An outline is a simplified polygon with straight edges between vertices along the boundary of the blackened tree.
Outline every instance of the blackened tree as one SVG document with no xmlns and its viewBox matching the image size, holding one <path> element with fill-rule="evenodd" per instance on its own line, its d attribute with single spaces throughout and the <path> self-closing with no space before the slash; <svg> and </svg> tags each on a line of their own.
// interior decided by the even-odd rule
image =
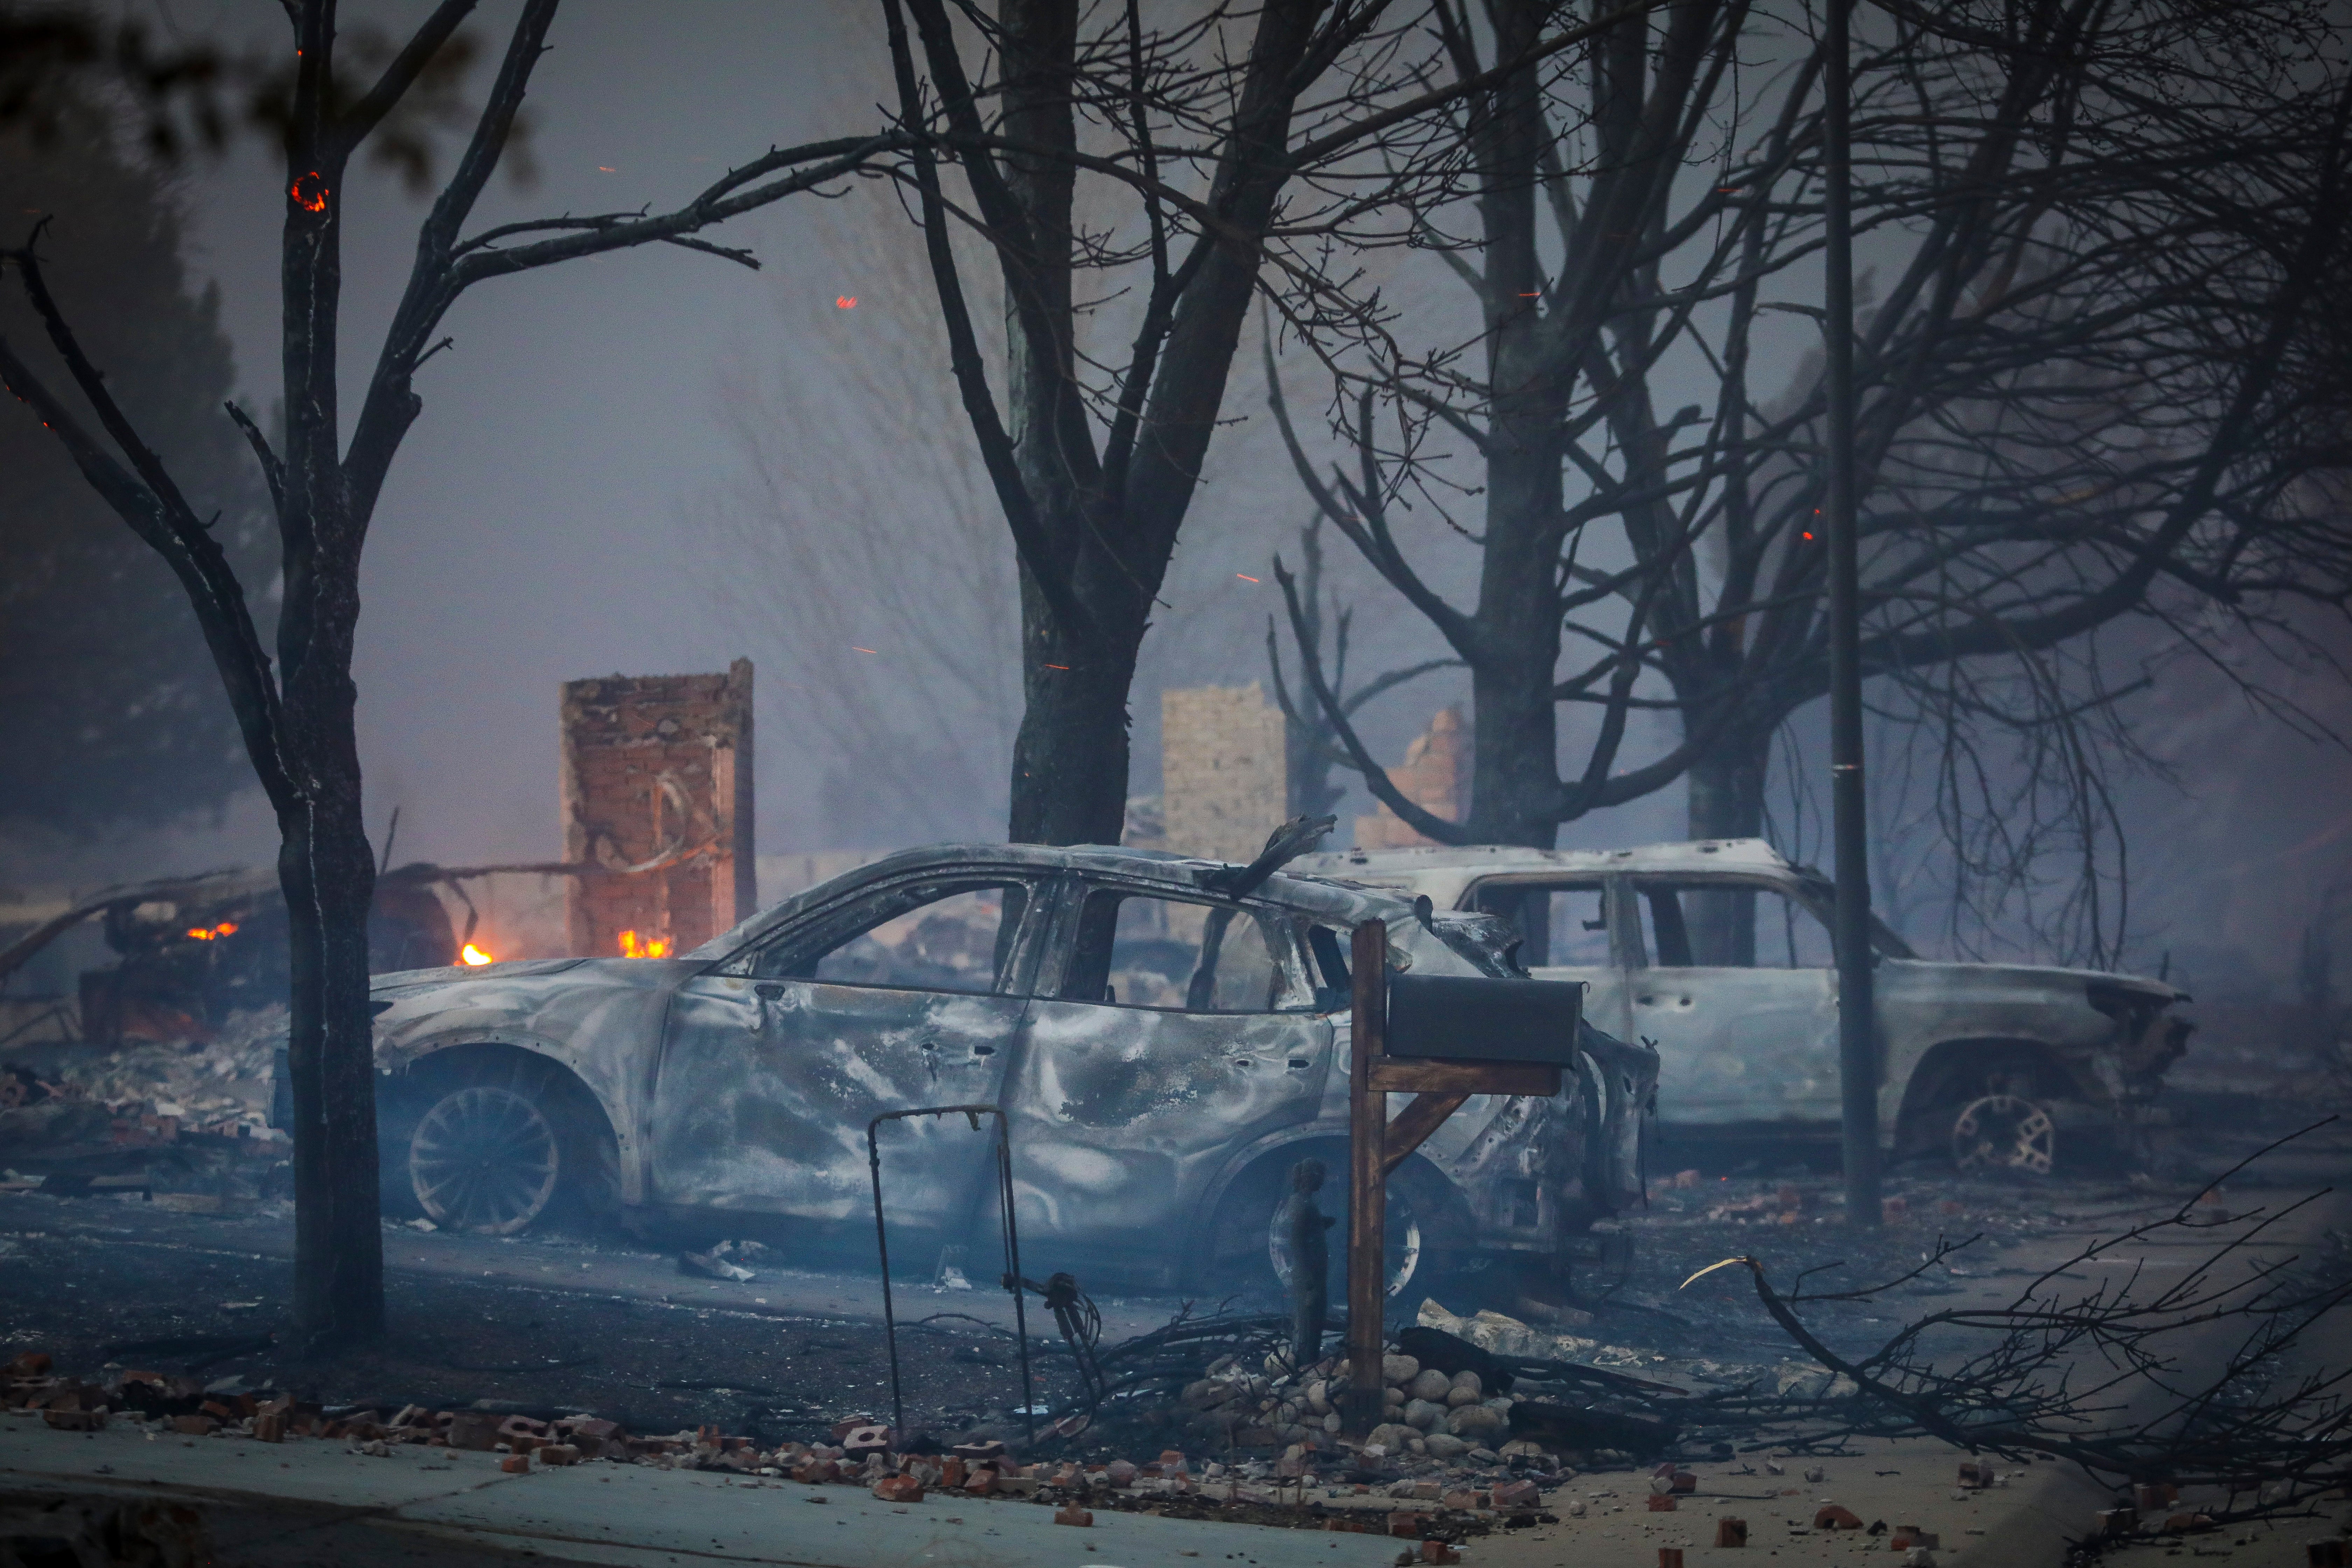
<svg viewBox="0 0 2352 1568">
<path fill-rule="evenodd" d="M 431 71 L 473 7 L 470 0 L 444 0 L 369 80 L 340 70 L 334 0 L 289 3 L 291 80 L 283 122 L 285 211 L 281 252 L 285 432 L 278 445 L 231 406 L 268 482 L 282 555 L 283 590 L 271 659 L 247 603 L 246 586 L 196 500 L 117 397 L 49 285 L 38 235 L 5 256 L 66 370 L 70 394 L 0 340 L 0 379 L 54 433 L 89 483 L 181 579 L 282 833 L 279 869 L 290 925 L 290 1040 L 297 1215 L 295 1320 L 316 1342 L 370 1336 L 382 1331 L 383 1296 L 366 920 L 376 872 L 362 818 L 351 663 L 359 612 L 358 572 L 369 523 L 391 463 L 423 406 L 416 375 L 440 345 L 440 321 L 467 288 L 542 267 L 646 244 L 667 243 L 753 266 L 751 255 L 697 237 L 724 220 L 844 176 L 898 142 L 894 132 L 772 150 L 738 166 L 674 211 L 571 215 L 462 232 L 478 197 L 503 159 L 557 7 L 554 0 L 526 0 L 462 153 L 420 227 L 412 271 L 347 432 L 339 399 L 341 225 L 351 161 Z"/>
<path fill-rule="evenodd" d="M 1378 314 L 1377 295 L 1357 289 L 1349 237 L 1452 132 L 1437 110 L 1596 35 L 1600 22 L 1535 28 L 1498 62 L 1451 82 L 1430 78 L 1433 7 L 1412 0 L 1269 0 L 1248 7 L 1212 4 L 1171 25 L 1145 26 L 1138 5 L 1087 8 L 1075 0 L 1004 0 L 990 13 L 965 0 L 886 0 L 902 128 L 921 132 L 902 172 L 917 203 L 961 399 L 1022 566 L 1024 714 L 1013 761 L 1010 836 L 1020 842 L 1117 842 L 1124 822 L 1129 771 L 1128 697 L 1140 644 L 1202 473 L 1247 314 L 1263 287 L 1284 315 L 1322 321 Z M 966 275 L 946 237 L 950 221 L 967 222 L 995 249 L 1007 357 L 1001 390 L 990 384 Z M 1649 11 L 1653 0 L 1608 7 L 1604 20 Z"/>
<path fill-rule="evenodd" d="M 2350 71 L 2322 13 L 2292 0 L 2231 5 L 1885 0 L 1856 26 L 1854 212 L 1877 297 L 1856 329 L 1866 668 L 1884 713 L 1930 734 L 1937 797 L 1966 878 L 2014 887 L 2057 835 L 2087 855 L 2102 828 L 2094 723 L 2119 694 L 2095 651 L 2101 628 L 2152 619 L 2190 648 L 2220 620 L 2290 639 L 2297 603 L 2341 606 L 2352 590 L 2352 533 L 2306 481 L 2341 458 L 2348 380 L 2325 302 L 2343 273 Z M 1560 824 L 1687 779 L 1694 837 L 1758 834 L 1774 734 L 1827 683 L 1817 279 L 1822 209 L 1816 5 L 1685 0 L 1615 26 L 1583 57 L 1515 69 L 1453 110 L 1468 167 L 1417 192 L 1406 237 L 1447 266 L 1466 292 L 1467 331 L 1444 338 L 1445 312 L 1324 346 L 1337 374 L 1333 426 L 1349 457 L 1325 473 L 1277 402 L 1301 479 L 1325 514 L 1469 668 L 1476 709 L 1474 805 L 1466 822 L 1441 821 L 1397 792 L 1323 690 L 1317 697 L 1377 796 L 1433 839 L 1549 846 Z M 1439 4 L 1455 79 L 1483 78 L 1554 18 L 1553 5 L 1507 0 L 1484 11 Z M 1403 527 L 1411 510 L 1447 516 L 1469 496 L 1479 509 L 1477 597 L 1462 605 L 1432 587 L 1431 558 L 1457 534 Z M 2087 957 L 2113 952 L 2093 872 L 2075 903 Z M 1679 729 L 1656 751 L 1631 743 L 1647 712 Z M 2046 784 L 2066 805 L 2047 818 L 2033 805 Z M 1988 736 L 2015 742 L 2013 759 L 1988 758 Z"/>
</svg>

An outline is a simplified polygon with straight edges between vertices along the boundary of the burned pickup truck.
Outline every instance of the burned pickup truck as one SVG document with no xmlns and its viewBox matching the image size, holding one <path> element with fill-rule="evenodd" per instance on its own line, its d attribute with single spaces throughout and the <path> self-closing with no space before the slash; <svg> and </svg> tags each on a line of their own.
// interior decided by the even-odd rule
<svg viewBox="0 0 2352 1568">
<path fill-rule="evenodd" d="M 999 1103 L 1008 1118 L 1024 1266 L 1158 1285 L 1272 1283 L 1285 1249 L 1277 1218 L 1297 1161 L 1346 1159 L 1349 933 L 1374 916 L 1388 922 L 1391 968 L 1421 974 L 1514 976 L 1505 928 L 1481 914 L 1417 915 L 1409 898 L 1323 879 L 1129 849 L 992 845 L 910 849 L 809 889 L 681 958 L 542 961 L 384 975 L 374 983 L 386 1187 L 444 1226 L 514 1233 L 567 1207 L 716 1236 L 769 1233 L 801 1258 L 872 1247 L 866 1124 L 882 1112 L 945 1104 Z M 1589 1026 L 1559 1097 L 1475 1099 L 1391 1179 L 1391 1287 L 1423 1291 L 1451 1272 L 1507 1266 L 1547 1276 L 1582 1230 L 1638 1197 L 1638 1119 L 1655 1085 L 1655 1056 Z M 926 1231 L 943 1247 L 994 1232 L 991 1142 L 951 1116 L 892 1123 L 883 1137 L 892 1231 Z"/>
<path fill-rule="evenodd" d="M 1539 977 L 1586 983 L 1586 1016 L 1606 1028 L 1657 1047 L 1664 1067 L 1657 1110 L 1663 1135 L 1675 1144 L 1835 1144 L 1840 1113 L 1836 977 L 1830 937 L 1831 886 L 1820 872 L 1793 865 L 1761 840 L 1713 840 L 1604 850 L 1541 850 L 1513 847 L 1432 847 L 1318 855 L 1297 866 L 1430 899 L 1436 909 L 1487 912 L 1513 924 L 1524 964 Z M 2061 1142 L 2130 1142 L 2150 1121 L 2165 1071 L 2183 1052 L 2190 1025 L 2168 1010 L 2188 995 L 2164 982 L 2110 973 L 2030 965 L 1948 963 L 1923 959 L 1883 923 L 1874 929 L 1882 1139 L 1898 1154 L 1936 1154 L 1966 1168 L 2048 1173 Z"/>
</svg>

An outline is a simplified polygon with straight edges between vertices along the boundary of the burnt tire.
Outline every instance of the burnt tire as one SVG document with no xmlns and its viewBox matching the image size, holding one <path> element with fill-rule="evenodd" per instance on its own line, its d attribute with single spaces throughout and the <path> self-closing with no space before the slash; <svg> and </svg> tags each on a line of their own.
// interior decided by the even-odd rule
<svg viewBox="0 0 2352 1568">
<path fill-rule="evenodd" d="M 1269 1161 L 1249 1172 L 1229 1190 L 1211 1227 L 1207 1275 L 1218 1289 L 1285 1301 L 1289 1299 L 1290 1168 L 1297 1155 Z M 1384 1244 L 1389 1312 L 1412 1315 L 1423 1300 L 1457 1277 L 1462 1264 L 1453 1245 L 1463 1230 L 1440 1177 L 1409 1163 L 1389 1178 Z M 1336 1160 L 1324 1160 L 1331 1175 L 1317 1197 L 1319 1209 L 1333 1221 L 1327 1232 L 1327 1301 L 1333 1315 L 1344 1312 L 1347 1300 L 1348 1217 L 1346 1197 L 1347 1165 L 1344 1149 Z"/>
<path fill-rule="evenodd" d="M 399 1144 L 402 1185 L 424 1215 L 440 1228 L 487 1235 L 513 1235 L 560 1220 L 599 1224 L 617 1210 L 617 1151 L 609 1126 L 585 1089 L 562 1069 L 537 1058 L 499 1056 L 455 1063 L 432 1074 L 415 1101 L 415 1115 Z"/>
</svg>

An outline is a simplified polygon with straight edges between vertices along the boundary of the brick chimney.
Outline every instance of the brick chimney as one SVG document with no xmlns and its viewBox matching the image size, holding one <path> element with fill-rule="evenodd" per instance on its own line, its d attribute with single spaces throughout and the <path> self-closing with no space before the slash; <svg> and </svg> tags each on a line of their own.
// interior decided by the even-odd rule
<svg viewBox="0 0 2352 1568">
<path fill-rule="evenodd" d="M 581 955 L 677 956 L 752 914 L 757 899 L 753 838 L 752 666 L 738 658 L 724 674 L 604 678 L 566 683 L 562 689 L 562 813 L 565 859 L 602 867 L 603 872 L 572 878 L 566 913 L 570 950 Z"/>
</svg>

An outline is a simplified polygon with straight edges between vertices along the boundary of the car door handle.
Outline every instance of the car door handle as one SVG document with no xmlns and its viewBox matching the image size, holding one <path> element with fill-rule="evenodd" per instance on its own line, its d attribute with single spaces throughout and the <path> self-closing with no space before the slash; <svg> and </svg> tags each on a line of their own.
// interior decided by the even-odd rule
<svg viewBox="0 0 2352 1568">
<path fill-rule="evenodd" d="M 972 1055 L 976 1057 L 987 1057 L 995 1054 L 996 1047 L 992 1045 L 975 1045 L 972 1048 Z"/>
<path fill-rule="evenodd" d="M 761 983 L 755 985 L 756 994 L 763 1000 L 780 1000 L 784 993 L 784 986 L 777 983 Z"/>
</svg>

